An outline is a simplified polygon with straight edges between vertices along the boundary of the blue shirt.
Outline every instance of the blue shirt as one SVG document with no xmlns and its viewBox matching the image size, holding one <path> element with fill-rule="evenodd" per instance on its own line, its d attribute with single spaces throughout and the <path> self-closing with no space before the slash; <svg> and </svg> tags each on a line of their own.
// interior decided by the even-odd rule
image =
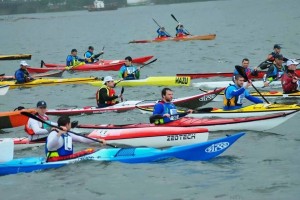
<svg viewBox="0 0 300 200">
<path fill-rule="evenodd" d="M 15 76 L 17 83 L 25 83 L 26 81 L 26 77 L 30 77 L 31 78 L 28 73 L 27 70 L 24 70 L 20 68 L 21 69 L 19 69 L 15 72 Z"/>
<path fill-rule="evenodd" d="M 178 119 L 177 111 L 176 106 L 172 103 L 160 102 L 155 104 L 153 112 L 153 115 L 159 115 L 163 116 L 165 114 L 169 114 L 171 115 L 170 119 L 169 117 L 163 117 L 164 123 L 165 123 Z"/>
<path fill-rule="evenodd" d="M 130 66 L 123 65 L 120 69 L 119 72 L 119 77 L 124 79 L 125 80 L 130 80 L 139 79 L 140 74 L 138 70 L 137 71 L 137 67 L 132 65 Z"/>
<path fill-rule="evenodd" d="M 169 35 L 164 31 L 159 28 L 157 29 L 158 37 L 170 37 L 170 35 Z"/>
</svg>

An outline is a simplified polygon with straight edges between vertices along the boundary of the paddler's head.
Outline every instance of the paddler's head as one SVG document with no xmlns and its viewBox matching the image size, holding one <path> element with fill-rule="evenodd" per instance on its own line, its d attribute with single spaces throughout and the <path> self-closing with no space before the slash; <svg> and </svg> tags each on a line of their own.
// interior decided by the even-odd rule
<svg viewBox="0 0 300 200">
<path fill-rule="evenodd" d="M 282 47 L 278 44 L 275 44 L 273 48 L 275 53 L 280 54 L 281 48 Z"/>
<path fill-rule="evenodd" d="M 249 67 L 249 59 L 248 58 L 244 58 L 242 61 L 242 65 L 245 69 Z"/>
<path fill-rule="evenodd" d="M 295 71 L 297 66 L 299 63 L 292 59 L 291 59 L 287 61 L 287 66 L 289 71 Z"/>
<path fill-rule="evenodd" d="M 237 86 L 242 87 L 244 83 L 245 82 L 243 77 L 239 74 L 238 74 L 236 75 L 235 76 L 235 82 Z"/>
<path fill-rule="evenodd" d="M 27 67 L 28 66 L 29 66 L 26 61 L 25 62 L 24 60 L 20 62 L 20 66 L 22 69 L 26 69 Z"/>
<path fill-rule="evenodd" d="M 72 49 L 71 51 L 71 55 L 76 56 L 77 56 L 77 49 Z"/>
<path fill-rule="evenodd" d="M 129 56 L 128 55 L 125 59 L 125 65 L 127 66 L 131 66 L 132 62 L 132 58 Z"/>
<path fill-rule="evenodd" d="M 109 86 L 107 87 L 113 88 L 114 86 L 114 79 L 110 76 L 106 76 L 103 81 L 103 84 Z"/>
<path fill-rule="evenodd" d="M 43 101 L 39 101 L 37 104 L 37 112 L 40 113 L 38 114 L 42 116 L 46 114 L 47 109 L 47 105 L 45 101 L 41 100 Z"/>
<path fill-rule="evenodd" d="M 277 54 L 275 57 L 275 64 L 278 66 L 282 66 L 283 61 L 283 57 L 282 54 Z"/>
<path fill-rule="evenodd" d="M 169 88 L 164 88 L 161 93 L 162 99 L 163 101 L 168 103 L 172 101 L 173 97 L 173 91 Z"/>
<path fill-rule="evenodd" d="M 57 123 L 59 127 L 64 127 L 68 130 L 72 129 L 71 128 L 71 121 L 69 117 L 67 116 L 61 116 L 60 118 L 59 116 Z"/>
</svg>

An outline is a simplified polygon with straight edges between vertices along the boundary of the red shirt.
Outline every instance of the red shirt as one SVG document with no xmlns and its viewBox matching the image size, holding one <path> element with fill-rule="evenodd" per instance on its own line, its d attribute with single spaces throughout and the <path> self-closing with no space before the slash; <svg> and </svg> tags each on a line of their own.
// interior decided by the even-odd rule
<svg viewBox="0 0 300 200">
<path fill-rule="evenodd" d="M 285 93 L 292 93 L 297 91 L 298 85 L 296 81 L 294 84 L 293 79 L 293 77 L 297 77 L 298 76 L 294 73 L 293 73 L 287 72 L 289 73 L 284 73 L 284 74 L 281 79 L 282 86 L 284 94 Z"/>
</svg>

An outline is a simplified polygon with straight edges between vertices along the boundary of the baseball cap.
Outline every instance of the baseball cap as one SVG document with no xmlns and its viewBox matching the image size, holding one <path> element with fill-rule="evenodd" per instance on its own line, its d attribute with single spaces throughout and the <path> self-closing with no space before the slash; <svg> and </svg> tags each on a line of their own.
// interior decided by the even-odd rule
<svg viewBox="0 0 300 200">
<path fill-rule="evenodd" d="M 26 61 L 24 61 L 24 60 L 20 62 L 20 65 L 25 66 L 29 66 Z"/>
<path fill-rule="evenodd" d="M 274 50 L 275 48 L 280 49 L 281 49 L 281 46 L 279 44 L 275 44 L 274 46 Z"/>
<path fill-rule="evenodd" d="M 105 83 L 110 81 L 114 81 L 114 80 L 111 76 L 107 76 L 105 77 L 103 82 Z"/>
<path fill-rule="evenodd" d="M 298 65 L 299 63 L 292 59 L 291 59 L 287 61 L 287 66 L 294 64 L 294 65 Z"/>
<path fill-rule="evenodd" d="M 47 107 L 47 105 L 45 101 L 40 101 L 37 103 L 37 107 Z"/>
</svg>

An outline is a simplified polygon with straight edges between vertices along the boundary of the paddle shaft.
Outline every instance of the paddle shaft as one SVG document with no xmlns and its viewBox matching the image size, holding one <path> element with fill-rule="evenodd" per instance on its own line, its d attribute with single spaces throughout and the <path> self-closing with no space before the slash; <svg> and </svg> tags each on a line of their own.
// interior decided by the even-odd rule
<svg viewBox="0 0 300 200">
<path fill-rule="evenodd" d="M 21 114 L 34 119 L 50 126 L 58 129 L 62 130 L 64 129 L 58 126 L 52 125 L 52 124 L 45 121 L 41 119 L 35 115 L 32 114 L 28 112 L 21 112 Z M 80 136 L 84 138 L 86 138 L 99 143 L 103 143 L 102 142 L 96 139 L 85 136 L 69 130 L 68 132 L 69 132 L 75 135 Z M 108 144 L 105 145 L 116 148 L 116 146 Z"/>
<path fill-rule="evenodd" d="M 158 28 L 162 28 L 156 21 L 156 20 L 152 18 L 155 23 L 160 27 Z M 170 36 L 171 36 L 167 31 L 163 31 Z"/>
<path fill-rule="evenodd" d="M 156 61 L 158 59 L 155 59 L 147 63 L 140 67 L 140 69 Z M 120 80 L 116 83 L 115 83 L 114 87 L 116 87 L 116 85 L 122 81 L 124 80 Z M 137 70 L 135 70 L 135 71 L 130 74 L 134 74 Z"/>
<path fill-rule="evenodd" d="M 121 102 L 123 102 L 123 96 L 122 96 L 124 92 L 124 87 L 122 87 L 121 92 Z"/>
</svg>

